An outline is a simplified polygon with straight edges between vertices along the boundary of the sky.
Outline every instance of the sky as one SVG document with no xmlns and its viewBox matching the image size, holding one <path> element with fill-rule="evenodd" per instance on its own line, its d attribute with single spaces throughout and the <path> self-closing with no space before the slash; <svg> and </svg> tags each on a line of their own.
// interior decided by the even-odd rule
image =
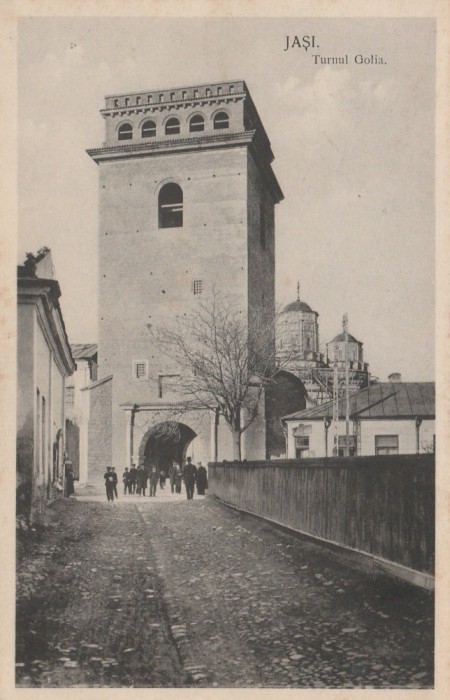
<svg viewBox="0 0 450 700">
<path fill-rule="evenodd" d="M 97 342 L 97 286 L 98 170 L 85 149 L 102 145 L 105 125 L 100 113 L 107 94 L 160 89 L 244 78 L 269 137 L 275 157 L 273 168 L 286 198 L 276 208 L 276 295 L 279 306 L 294 300 L 299 280 L 302 299 L 318 312 L 322 349 L 342 328 L 342 315 L 348 313 L 350 333 L 364 343 L 364 353 L 372 374 L 384 381 L 391 372 L 400 372 L 405 381 L 434 381 L 434 241 L 435 237 L 434 206 L 434 23 L 432 19 L 180 18 L 33 18 L 19 20 L 19 216 L 18 261 L 45 245 L 51 248 L 56 276 L 62 289 L 61 305 L 70 342 Z M 284 48 L 297 36 L 315 36 L 316 49 Z M 348 64 L 323 64 L 313 57 L 348 57 Z M 355 55 L 383 58 L 383 63 L 356 64 Z"/>
</svg>

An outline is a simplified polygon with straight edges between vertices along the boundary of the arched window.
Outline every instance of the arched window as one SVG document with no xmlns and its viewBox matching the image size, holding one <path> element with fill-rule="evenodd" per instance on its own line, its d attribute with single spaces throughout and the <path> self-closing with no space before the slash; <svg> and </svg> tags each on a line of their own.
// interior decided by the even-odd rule
<svg viewBox="0 0 450 700">
<path fill-rule="evenodd" d="M 180 132 L 180 123 L 178 119 L 176 118 L 170 118 L 166 123 L 165 127 L 165 131 L 166 135 L 170 135 L 179 134 Z"/>
<path fill-rule="evenodd" d="M 162 187 L 159 193 L 158 202 L 159 228 L 183 227 L 183 193 L 181 187 L 175 183 L 168 183 Z"/>
<path fill-rule="evenodd" d="M 200 115 L 195 115 L 190 119 L 189 126 L 189 131 L 192 132 L 199 132 L 204 131 L 204 118 Z"/>
<path fill-rule="evenodd" d="M 118 140 L 127 140 L 132 139 L 133 132 L 132 125 L 129 123 L 124 123 L 119 127 L 118 134 Z"/>
<path fill-rule="evenodd" d="M 146 120 L 142 126 L 142 130 L 141 132 L 142 138 L 146 138 L 155 137 L 156 135 L 156 126 L 155 122 L 151 120 Z"/>
<path fill-rule="evenodd" d="M 220 112 L 215 115 L 214 120 L 214 129 L 225 129 L 229 128 L 229 118 L 226 112 Z"/>
</svg>

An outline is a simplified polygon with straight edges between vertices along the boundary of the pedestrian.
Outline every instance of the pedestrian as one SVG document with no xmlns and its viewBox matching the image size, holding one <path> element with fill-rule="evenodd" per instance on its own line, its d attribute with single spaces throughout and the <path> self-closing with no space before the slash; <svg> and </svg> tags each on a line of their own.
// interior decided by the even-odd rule
<svg viewBox="0 0 450 700">
<path fill-rule="evenodd" d="M 197 462 L 197 476 L 196 480 L 197 490 L 198 495 L 205 495 L 205 491 L 208 487 L 207 472 L 206 468 L 203 466 L 201 462 Z"/>
<path fill-rule="evenodd" d="M 139 495 L 145 496 L 145 492 L 147 487 L 148 475 L 144 465 L 140 464 L 137 470 L 137 487 Z"/>
<path fill-rule="evenodd" d="M 114 502 L 114 475 L 111 467 L 107 467 L 107 471 L 105 472 L 104 476 L 106 491 L 107 500 Z"/>
<path fill-rule="evenodd" d="M 112 471 L 114 480 L 114 494 L 116 499 L 118 499 L 118 493 L 117 488 L 118 478 L 114 467 L 112 467 Z"/>
<path fill-rule="evenodd" d="M 193 498 L 195 481 L 197 472 L 196 466 L 192 462 L 191 457 L 187 457 L 187 462 L 183 470 L 183 477 L 185 484 L 187 499 L 189 500 Z"/>
<path fill-rule="evenodd" d="M 151 467 L 150 478 L 150 497 L 155 496 L 156 496 L 156 492 L 158 481 L 158 471 L 156 466 Z"/>
<path fill-rule="evenodd" d="M 166 474 L 164 470 L 162 468 L 160 471 L 159 477 L 159 481 L 160 489 L 164 489 L 165 484 L 166 480 Z"/>
<path fill-rule="evenodd" d="M 171 493 L 174 493 L 175 489 L 176 481 L 176 475 L 178 467 L 178 466 L 177 462 L 173 461 L 172 464 L 169 469 L 169 480 L 171 489 Z"/>
<path fill-rule="evenodd" d="M 131 486 L 130 475 L 130 471 L 128 467 L 125 467 L 125 469 L 122 476 L 123 486 L 123 491 L 124 495 L 126 495 L 128 490 L 129 495 L 130 493 L 131 495 Z"/>
<path fill-rule="evenodd" d="M 136 478 L 137 472 L 135 464 L 133 463 L 129 473 L 130 475 L 130 479 L 131 493 L 135 495 L 136 489 Z"/>
<path fill-rule="evenodd" d="M 179 465 L 177 465 L 175 476 L 175 492 L 179 494 L 180 492 L 181 494 L 182 482 L 182 471 Z"/>
<path fill-rule="evenodd" d="M 67 461 L 65 465 L 66 489 L 66 496 L 69 497 L 75 494 L 74 487 L 74 481 L 76 480 L 75 475 L 73 469 L 72 462 Z"/>
</svg>

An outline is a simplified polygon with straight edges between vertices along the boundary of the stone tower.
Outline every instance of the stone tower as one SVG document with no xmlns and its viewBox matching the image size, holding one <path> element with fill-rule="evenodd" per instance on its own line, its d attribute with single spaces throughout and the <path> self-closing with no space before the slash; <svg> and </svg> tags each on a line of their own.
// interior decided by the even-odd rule
<svg viewBox="0 0 450 700">
<path fill-rule="evenodd" d="M 191 311 L 213 288 L 232 299 L 248 314 L 259 305 L 274 310 L 274 206 L 283 196 L 271 167 L 273 156 L 269 141 L 244 80 L 108 96 L 102 114 L 107 129 L 104 145 L 87 152 L 99 167 L 99 383 L 112 376 L 112 391 L 103 395 L 111 397 L 111 463 L 118 468 L 129 464 L 130 460 L 157 460 L 184 459 L 188 444 L 195 445 L 194 459 L 213 459 L 211 416 L 196 417 L 196 426 L 186 418 L 175 441 L 178 445 L 159 444 L 154 428 L 168 418 L 173 397 L 170 384 L 177 380 L 172 367 L 165 365 L 151 344 L 146 324 L 162 325 L 175 315 Z M 229 458 L 227 436 L 219 439 L 219 458 Z M 264 443 L 259 449 L 255 438 L 253 448 L 248 447 L 247 456 L 264 456 Z"/>
</svg>

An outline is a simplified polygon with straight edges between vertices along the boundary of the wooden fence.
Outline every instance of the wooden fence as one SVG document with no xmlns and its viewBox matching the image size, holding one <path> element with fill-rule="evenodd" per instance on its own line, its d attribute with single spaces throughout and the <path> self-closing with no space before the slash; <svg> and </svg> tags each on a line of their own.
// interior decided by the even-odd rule
<svg viewBox="0 0 450 700">
<path fill-rule="evenodd" d="M 291 460 L 239 463 L 210 463 L 209 468 L 209 492 L 231 505 L 298 531 L 364 552 L 426 574 L 434 574 L 435 491 L 434 454 Z"/>
</svg>

